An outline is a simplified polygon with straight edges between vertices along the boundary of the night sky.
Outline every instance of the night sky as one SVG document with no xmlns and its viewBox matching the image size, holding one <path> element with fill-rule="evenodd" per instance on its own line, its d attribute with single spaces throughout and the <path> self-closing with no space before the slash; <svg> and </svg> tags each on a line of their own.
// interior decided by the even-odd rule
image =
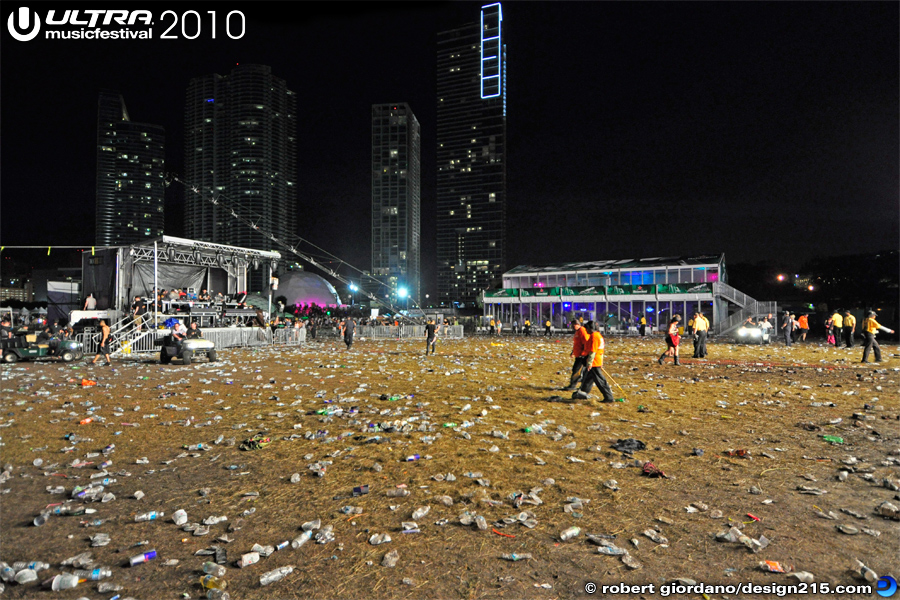
<svg viewBox="0 0 900 600">
<path fill-rule="evenodd" d="M 508 267 L 529 263 L 724 252 L 729 263 L 785 258 L 797 264 L 814 256 L 852 254 L 898 247 L 900 69 L 898 2 L 689 2 L 505 2 L 504 15 L 508 47 Z M 216 72 L 226 75 L 236 63 L 265 63 L 298 94 L 300 234 L 363 269 L 370 267 L 370 104 L 407 101 L 422 125 L 423 293 L 435 291 L 435 33 L 478 19 L 480 3 L 203 3 L 66 3 L 58 8 L 148 9 L 155 15 L 154 40 L 13 41 L 6 28 L 7 18 L 19 3 L 2 3 L 2 137 L 1 220 L 3 245 L 90 245 L 94 238 L 96 106 L 99 88 L 119 89 L 134 121 L 162 124 L 167 130 L 167 171 L 181 173 L 184 94 L 190 77 Z M 180 15 L 192 9 L 203 15 L 205 28 L 197 40 L 160 40 L 162 11 L 169 7 Z M 182 235 L 183 191 L 174 185 L 167 195 L 167 234 Z M 231 41 L 224 33 L 224 14 L 238 9 L 247 16 L 245 37 Z M 208 10 L 217 11 L 217 40 L 210 39 Z M 53 4 L 31 3 L 43 13 Z"/>
</svg>

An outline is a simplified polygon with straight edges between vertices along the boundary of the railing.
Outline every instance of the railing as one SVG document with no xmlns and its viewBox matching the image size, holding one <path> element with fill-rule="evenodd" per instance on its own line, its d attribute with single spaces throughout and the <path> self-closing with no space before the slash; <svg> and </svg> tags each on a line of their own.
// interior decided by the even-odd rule
<svg viewBox="0 0 900 600">
<path fill-rule="evenodd" d="M 758 303 L 756 300 L 740 291 L 727 284 L 719 282 L 714 282 L 713 287 L 714 296 L 715 295 L 723 297 L 744 308 L 750 308 L 750 305 Z"/>
<path fill-rule="evenodd" d="M 400 326 L 357 326 L 356 337 L 383 338 L 424 338 L 425 325 L 402 325 Z M 449 339 L 462 339 L 464 336 L 464 328 L 460 325 L 454 326 L 441 326 L 438 337 Z"/>
<path fill-rule="evenodd" d="M 299 345 L 306 341 L 306 330 L 291 328 L 277 329 L 273 332 L 270 328 L 246 327 L 233 327 L 231 328 L 211 328 L 203 330 L 203 338 L 212 341 L 217 348 L 248 347 L 271 345 Z M 170 329 L 143 330 L 123 339 L 114 339 L 110 348 L 113 354 L 122 355 L 160 351 L 155 341 L 172 333 Z M 75 338 L 82 343 L 86 355 L 95 354 L 99 346 L 100 334 L 80 333 Z"/>
</svg>

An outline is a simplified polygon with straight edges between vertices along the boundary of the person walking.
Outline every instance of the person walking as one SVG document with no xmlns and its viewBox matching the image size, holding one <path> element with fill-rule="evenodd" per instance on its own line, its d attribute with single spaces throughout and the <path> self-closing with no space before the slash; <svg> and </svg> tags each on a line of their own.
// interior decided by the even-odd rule
<svg viewBox="0 0 900 600">
<path fill-rule="evenodd" d="M 490 320 L 489 327 L 490 335 L 492 338 L 495 334 L 495 331 L 496 323 L 495 319 L 492 317 Z"/>
<path fill-rule="evenodd" d="M 838 308 L 831 317 L 834 337 L 834 344 L 835 348 L 839 348 L 841 346 L 841 342 L 843 327 L 843 318 L 842 311 Z"/>
<path fill-rule="evenodd" d="M 577 389 L 582 381 L 586 371 L 585 364 L 587 357 L 584 351 L 585 347 L 589 340 L 589 335 L 587 331 L 576 318 L 571 321 L 573 328 L 573 346 L 570 356 L 574 358 L 574 362 L 572 367 L 569 385 L 562 390 L 565 391 L 572 391 Z"/>
<path fill-rule="evenodd" d="M 583 326 L 588 336 L 583 352 L 585 359 L 584 367 L 586 371 L 583 378 L 580 390 L 573 393 L 572 399 L 587 399 L 594 384 L 596 384 L 602 395 L 604 403 L 614 402 L 614 397 L 608 383 L 605 378 L 602 371 L 603 357 L 605 349 L 605 341 L 599 331 L 594 331 L 594 321 L 589 321 Z"/>
<path fill-rule="evenodd" d="M 498 319 L 496 325 L 497 328 L 496 331 L 498 337 L 502 336 L 502 331 L 503 327 L 502 322 L 500 319 Z"/>
<path fill-rule="evenodd" d="M 96 310 L 97 302 L 92 293 L 89 293 L 86 299 L 83 310 L 87 311 L 91 311 Z"/>
<path fill-rule="evenodd" d="M 853 339 L 855 331 L 856 320 L 849 310 L 844 310 L 843 329 L 843 338 L 847 348 L 851 348 L 854 346 Z"/>
<path fill-rule="evenodd" d="M 353 319 L 349 317 L 344 319 L 341 325 L 341 331 L 343 338 L 348 350 L 350 350 L 352 345 L 355 331 L 355 323 Z"/>
<path fill-rule="evenodd" d="M 695 322 L 695 317 L 696 313 L 694 313 L 688 321 L 685 327 L 684 332 L 685 337 L 689 337 L 693 338 L 695 330 L 694 328 Z M 696 346 L 696 339 L 695 344 Z"/>
<path fill-rule="evenodd" d="M 101 335 L 101 339 L 98 351 L 91 363 L 93 365 L 97 363 L 97 361 L 102 354 L 105 357 L 107 366 L 113 366 L 110 357 L 110 341 L 111 331 L 105 320 L 100 320 Z"/>
<path fill-rule="evenodd" d="M 531 323 L 529 319 L 524 320 L 524 333 L 525 337 L 530 337 L 531 329 Z"/>
<path fill-rule="evenodd" d="M 513 331 L 514 335 L 518 335 L 519 331 L 518 322 L 517 320 L 514 320 L 512 325 L 513 327 Z"/>
<path fill-rule="evenodd" d="M 791 315 L 788 311 L 784 311 L 781 328 L 784 338 L 785 346 L 790 347 L 792 343 L 793 319 Z"/>
<path fill-rule="evenodd" d="M 545 320 L 545 336 L 547 337 L 551 337 L 551 329 L 552 325 L 550 319 Z"/>
<path fill-rule="evenodd" d="M 798 318 L 798 341 L 805 341 L 809 330 L 808 315 L 805 313 Z"/>
<path fill-rule="evenodd" d="M 681 320 L 681 315 L 675 315 L 669 322 L 666 337 L 667 350 L 658 358 L 658 363 L 662 365 L 666 356 L 672 356 L 674 359 L 674 363 L 676 366 L 680 365 L 678 351 L 678 349 L 680 338 L 678 331 L 678 325 Z"/>
<path fill-rule="evenodd" d="M 889 329 L 880 325 L 876 319 L 876 313 L 873 311 L 869 311 L 866 318 L 863 323 L 862 328 L 864 339 L 864 348 L 861 363 L 868 363 L 868 358 L 871 351 L 874 351 L 875 363 L 882 361 L 880 346 L 879 346 L 875 337 L 879 330 L 884 332 L 893 334 L 894 330 Z"/>
<path fill-rule="evenodd" d="M 432 355 L 436 353 L 436 337 L 441 325 L 436 324 L 433 318 L 428 321 L 425 327 L 426 347 L 426 356 L 428 356 L 430 350 Z"/>
<path fill-rule="evenodd" d="M 696 312 L 693 317 L 694 325 L 694 351 L 693 358 L 705 359 L 707 355 L 706 343 L 709 329 L 709 320 L 699 312 Z"/>
<path fill-rule="evenodd" d="M 639 326 L 639 333 L 641 337 L 645 337 L 646 333 L 647 321 L 646 316 L 642 315 L 640 319 Z"/>
</svg>

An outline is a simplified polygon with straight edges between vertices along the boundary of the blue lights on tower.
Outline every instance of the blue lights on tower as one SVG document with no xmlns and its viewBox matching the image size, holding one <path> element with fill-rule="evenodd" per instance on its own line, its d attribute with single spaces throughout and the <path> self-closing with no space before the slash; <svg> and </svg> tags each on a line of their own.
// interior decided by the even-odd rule
<svg viewBox="0 0 900 600">
<path fill-rule="evenodd" d="M 502 10 L 500 3 L 483 6 L 481 10 L 481 99 L 497 97 L 502 94 L 502 81 L 501 76 L 506 74 L 503 62 L 503 49 L 501 44 Z"/>
</svg>

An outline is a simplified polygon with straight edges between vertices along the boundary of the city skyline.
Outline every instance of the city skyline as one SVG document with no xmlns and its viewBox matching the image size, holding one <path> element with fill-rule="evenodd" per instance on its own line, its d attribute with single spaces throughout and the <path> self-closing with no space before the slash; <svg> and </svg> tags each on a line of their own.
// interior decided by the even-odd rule
<svg viewBox="0 0 900 600">
<path fill-rule="evenodd" d="M 725 252 L 729 262 L 789 257 L 800 262 L 822 253 L 850 254 L 897 246 L 898 135 L 896 3 L 850 4 L 506 3 L 502 6 L 515 68 L 509 74 L 509 236 L 507 269 L 519 264 L 619 257 Z M 436 289 L 436 262 L 435 53 L 437 33 L 470 22 L 482 3 L 389 4 L 344 10 L 314 3 L 300 18 L 283 16 L 274 5 L 259 3 L 244 8 L 247 34 L 239 40 L 205 37 L 191 41 L 13 41 L 4 30 L 2 232 L 4 245 L 90 244 L 94 191 L 92 116 L 99 88 L 120 89 L 134 114 L 167 128 L 167 166 L 180 176 L 185 173 L 182 156 L 184 91 L 191 77 L 249 63 L 266 64 L 296 90 L 304 115 L 299 121 L 300 234 L 359 267 L 370 264 L 369 112 L 371 105 L 403 97 L 423 124 L 422 190 L 423 272 L 426 289 Z M 184 228 L 185 194 L 173 186 L 168 189 L 166 213 Z M 48 218 L 33 221 L 27 232 L 16 226 L 29 217 L 30 198 L 38 198 Z M 402 69 L 383 68 L 402 56 Z"/>
</svg>

